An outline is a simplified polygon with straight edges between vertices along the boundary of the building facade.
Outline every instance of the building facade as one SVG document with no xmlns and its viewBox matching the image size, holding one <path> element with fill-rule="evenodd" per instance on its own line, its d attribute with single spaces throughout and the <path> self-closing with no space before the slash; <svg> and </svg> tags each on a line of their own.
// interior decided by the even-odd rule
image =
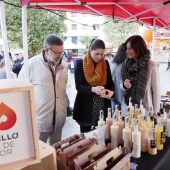
<svg viewBox="0 0 170 170">
<path fill-rule="evenodd" d="M 67 26 L 68 31 L 67 32 L 64 36 L 65 38 L 65 50 L 71 50 L 73 51 L 73 55 L 74 57 L 74 53 L 79 53 L 80 56 L 83 55 L 83 54 L 87 47 L 88 41 L 85 45 L 85 43 L 81 43 L 81 39 L 84 37 L 97 38 L 103 39 L 102 25 L 103 20 L 101 16 L 98 16 L 86 14 L 74 13 L 67 12 L 66 15 L 68 19 L 64 21 Z"/>
</svg>

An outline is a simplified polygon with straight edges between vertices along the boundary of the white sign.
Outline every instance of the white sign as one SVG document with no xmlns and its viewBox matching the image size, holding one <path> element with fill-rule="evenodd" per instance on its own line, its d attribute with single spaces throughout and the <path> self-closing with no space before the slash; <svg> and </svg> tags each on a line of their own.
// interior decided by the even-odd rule
<svg viewBox="0 0 170 170">
<path fill-rule="evenodd" d="M 18 92 L 2 93 L 0 95 L 0 165 L 12 162 L 24 160 L 32 158 L 35 158 L 36 156 L 34 145 L 32 127 L 31 117 L 30 98 L 29 91 L 22 91 Z"/>
</svg>

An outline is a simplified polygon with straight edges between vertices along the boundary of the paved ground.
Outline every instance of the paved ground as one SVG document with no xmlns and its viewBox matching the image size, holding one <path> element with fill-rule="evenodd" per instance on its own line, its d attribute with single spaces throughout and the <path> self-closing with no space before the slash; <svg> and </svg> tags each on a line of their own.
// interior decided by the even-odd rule
<svg viewBox="0 0 170 170">
<path fill-rule="evenodd" d="M 166 91 L 169 90 L 170 90 L 170 70 L 166 71 L 167 65 L 168 64 L 160 64 L 159 67 L 160 73 L 161 89 L 161 94 L 164 95 L 165 95 Z M 67 117 L 67 119 L 65 125 L 63 129 L 62 139 L 63 139 L 70 136 L 74 134 L 76 134 L 80 133 L 78 124 L 71 118 L 73 117 Z M 67 89 L 67 93 L 70 99 L 70 106 L 73 107 L 76 94 L 75 84 L 74 79 L 74 75 L 73 73 L 69 73 L 69 79 Z"/>
</svg>

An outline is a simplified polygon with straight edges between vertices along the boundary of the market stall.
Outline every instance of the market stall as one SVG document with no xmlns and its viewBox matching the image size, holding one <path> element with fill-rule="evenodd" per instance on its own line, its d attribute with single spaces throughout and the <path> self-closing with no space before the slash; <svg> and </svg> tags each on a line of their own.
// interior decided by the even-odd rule
<svg viewBox="0 0 170 170">
<path fill-rule="evenodd" d="M 169 29 L 170 24 L 169 19 L 169 5 L 170 1 L 150 1 L 152 2 L 144 1 L 117 1 L 94 1 L 76 1 L 70 0 L 53 2 L 55 1 L 47 1 L 25 0 L 21 0 L 23 15 L 22 22 L 23 20 L 23 45 L 25 60 L 25 65 L 27 66 L 28 57 L 27 34 L 27 7 L 32 8 L 38 8 L 51 10 L 56 11 L 61 11 L 80 12 L 106 16 L 110 17 L 113 21 L 118 22 L 120 20 L 128 22 L 128 21 L 133 22 L 131 21 L 137 22 L 155 27 L 160 27 L 164 28 Z M 0 92 L 3 93 L 1 100 L 6 103 L 15 111 L 15 98 L 19 97 L 22 102 L 28 101 L 27 102 L 24 106 L 30 109 L 28 114 L 22 114 L 26 111 L 23 109 L 16 112 L 23 116 L 30 115 L 29 120 L 31 120 L 25 123 L 31 123 L 27 126 L 29 127 L 30 136 L 25 137 L 25 136 L 19 139 L 16 133 L 13 135 L 11 131 L 13 139 L 18 138 L 18 143 L 16 142 L 17 147 L 22 146 L 30 146 L 32 152 L 25 151 L 26 147 L 20 151 L 24 153 L 29 153 L 24 157 L 17 158 L 17 152 L 13 155 L 11 159 L 0 159 L 0 168 L 5 169 L 6 167 L 9 168 L 15 164 L 14 168 L 26 166 L 31 164 L 40 162 L 40 158 L 44 158 L 41 156 L 43 155 L 39 156 L 39 145 L 38 140 L 36 135 L 37 133 L 36 128 L 34 108 L 32 100 L 33 100 L 32 88 L 30 84 L 23 87 L 19 80 L 14 80 L 14 84 L 10 82 L 5 85 L 1 81 L 0 85 L 2 86 Z M 5 17 L 4 10 L 4 1 L 0 1 L 1 23 L 2 36 L 3 40 L 5 56 L 7 56 L 8 56 L 8 49 L 6 27 Z M 14 147 L 13 143 L 4 144 L 1 140 L 1 148 L 10 147 Z M 19 119 L 16 120 L 21 122 L 19 122 L 18 126 L 18 130 L 24 130 L 19 127 L 23 127 L 23 122 Z M 4 135 L 8 135 L 4 129 L 0 129 L 3 131 L 3 136 L 0 140 L 5 139 Z M 6 155 L 6 153 L 11 154 L 12 152 L 7 152 L 2 150 L 0 153 Z M 7 72 L 8 78 L 10 78 L 9 67 L 7 67 Z M 25 67 L 25 74 L 27 79 L 27 67 Z M 10 102 L 12 94 L 14 95 L 12 103 Z M 169 154 L 169 150 L 165 155 L 165 159 Z M 9 64 L 8 57 L 6 57 L 6 62 Z M 169 139 L 165 142 L 169 145 Z M 96 167 L 100 167 L 100 162 Z M 0 113 L 2 122 L 2 113 Z M 143 158 L 143 156 L 138 159 L 139 160 Z M 7 119 L 4 117 L 3 121 Z M 25 131 L 24 135 L 28 133 Z M 26 117 L 24 120 L 28 120 Z M 7 138 L 11 138 L 9 135 Z M 165 150 L 167 147 L 165 144 Z M 55 162 L 54 164 L 54 170 L 55 168 Z M 53 159 L 56 157 L 54 155 Z M 30 104 L 29 106 L 26 104 Z M 30 88 L 27 87 L 30 86 Z M 27 98 L 27 100 L 24 99 Z M 25 139 L 25 141 L 22 140 Z"/>
</svg>

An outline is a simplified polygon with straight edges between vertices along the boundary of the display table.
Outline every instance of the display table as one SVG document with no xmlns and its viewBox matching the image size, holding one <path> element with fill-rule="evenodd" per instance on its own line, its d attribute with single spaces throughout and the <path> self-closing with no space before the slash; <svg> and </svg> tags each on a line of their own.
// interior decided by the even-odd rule
<svg viewBox="0 0 170 170">
<path fill-rule="evenodd" d="M 146 153 L 142 153 L 140 158 L 136 159 L 136 158 L 131 157 L 131 162 L 135 162 L 137 165 L 138 163 L 137 170 L 170 170 L 170 138 L 166 138 L 166 141 L 164 145 L 164 149 L 160 151 L 157 151 L 157 155 L 153 155 L 153 156 L 148 154 L 146 151 Z"/>
<path fill-rule="evenodd" d="M 22 167 L 15 169 L 12 170 L 57 170 L 56 159 L 56 152 L 54 148 L 43 142 L 39 140 L 39 144 L 40 156 L 41 162 L 36 164 L 31 165 Z"/>
</svg>

